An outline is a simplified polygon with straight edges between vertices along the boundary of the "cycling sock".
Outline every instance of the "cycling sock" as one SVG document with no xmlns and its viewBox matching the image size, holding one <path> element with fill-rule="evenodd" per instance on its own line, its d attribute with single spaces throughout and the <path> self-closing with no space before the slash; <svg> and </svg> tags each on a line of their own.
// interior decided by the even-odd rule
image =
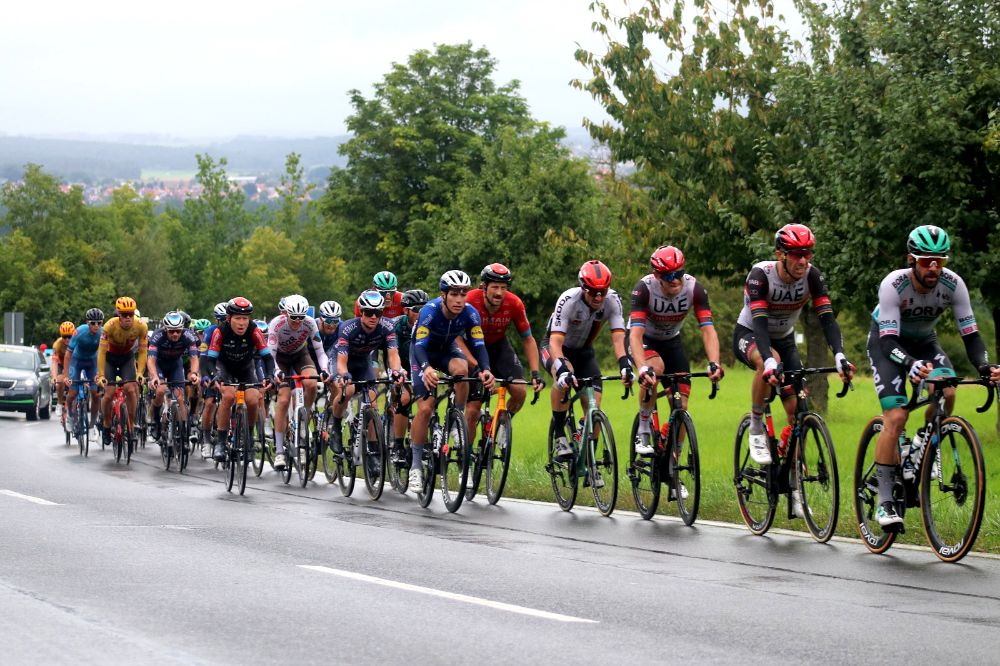
<svg viewBox="0 0 1000 666">
<path fill-rule="evenodd" d="M 552 416 L 554 429 L 557 437 L 565 435 L 565 429 L 567 414 L 565 411 L 553 411 Z"/>
<path fill-rule="evenodd" d="M 276 453 L 280 454 L 284 452 L 284 433 L 280 432 L 274 432 L 276 448 Z"/>
<path fill-rule="evenodd" d="M 640 418 L 639 419 L 638 432 L 647 434 L 651 432 L 651 428 L 650 426 L 652 409 L 640 408 L 639 413 Z"/>
<path fill-rule="evenodd" d="M 411 446 L 412 456 L 411 469 L 420 469 L 425 444 L 420 444 L 412 443 Z"/>
<path fill-rule="evenodd" d="M 764 405 L 752 404 L 751 411 L 750 432 L 753 434 L 763 434 L 764 431 L 763 420 Z"/>
<path fill-rule="evenodd" d="M 892 501 L 893 496 L 892 491 L 895 479 L 895 474 L 896 466 L 892 465 L 876 464 L 876 472 L 878 484 L 878 494 L 879 504 Z"/>
</svg>

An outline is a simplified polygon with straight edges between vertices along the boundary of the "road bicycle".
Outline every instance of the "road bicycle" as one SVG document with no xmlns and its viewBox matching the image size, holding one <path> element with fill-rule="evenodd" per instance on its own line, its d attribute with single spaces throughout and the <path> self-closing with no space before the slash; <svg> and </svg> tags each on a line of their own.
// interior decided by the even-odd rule
<svg viewBox="0 0 1000 666">
<path fill-rule="evenodd" d="M 246 489 L 247 469 L 253 456 L 248 408 L 245 399 L 246 390 L 263 387 L 263 383 L 226 382 L 221 385 L 236 387 L 235 399 L 230 412 L 230 421 L 229 434 L 225 443 L 226 457 L 222 465 L 224 471 L 226 488 L 227 492 L 231 492 L 234 484 L 237 485 L 239 495 L 243 495 Z"/>
<path fill-rule="evenodd" d="M 253 430 L 253 456 L 251 462 L 255 476 L 259 478 L 268 464 L 273 468 L 275 442 L 273 428 L 273 416 L 271 412 L 271 400 L 268 395 L 262 394 L 257 412 L 257 418 Z"/>
<path fill-rule="evenodd" d="M 67 419 L 71 424 L 72 433 L 78 444 L 80 455 L 86 458 L 89 454 L 90 406 L 90 379 L 72 381 L 72 385 L 76 387 L 77 392 L 72 411 L 72 418 Z"/>
<path fill-rule="evenodd" d="M 653 455 L 640 455 L 636 453 L 636 445 L 639 440 L 640 415 L 636 414 L 630 436 L 629 466 L 627 472 L 637 510 L 644 519 L 651 519 L 656 512 L 663 483 L 669 487 L 668 501 L 676 501 L 681 519 L 690 527 L 696 520 L 700 499 L 700 462 L 696 432 L 689 412 L 682 407 L 681 380 L 709 376 L 708 372 L 656 374 L 657 381 L 667 383 L 667 388 L 659 390 L 657 397 L 670 396 L 670 414 L 661 427 L 656 409 L 650 414 L 650 434 Z M 718 383 L 713 381 L 709 399 L 715 399 L 718 391 Z M 650 389 L 643 388 L 643 402 L 648 398 Z"/>
<path fill-rule="evenodd" d="M 497 408 L 495 415 L 490 412 L 490 395 L 486 396 L 482 403 L 482 409 L 479 419 L 479 432 L 483 433 L 476 446 L 476 432 L 471 433 L 472 443 L 468 486 L 466 492 L 466 499 L 471 501 L 477 493 L 484 471 L 486 476 L 486 493 L 489 504 L 494 505 L 500 500 L 508 475 L 512 446 L 512 429 L 511 416 L 507 409 L 508 386 L 515 384 L 525 385 L 529 383 L 523 380 L 496 380 Z M 535 392 L 531 404 L 535 405 L 541 392 Z"/>
<path fill-rule="evenodd" d="M 137 400 L 136 413 L 133 428 L 137 450 L 139 448 L 144 449 L 148 438 L 148 432 L 150 420 L 148 411 L 151 400 L 148 394 L 150 390 L 147 383 L 139 381 L 139 386 Z"/>
<path fill-rule="evenodd" d="M 388 446 L 388 452 L 386 456 L 386 470 L 388 479 L 392 488 L 402 495 L 408 491 L 408 474 L 412 458 L 410 439 L 410 424 L 412 420 L 412 414 L 407 414 L 407 422 L 401 447 Z M 385 388 L 385 408 L 383 412 L 384 441 L 393 443 L 395 439 L 395 417 L 397 413 L 401 413 L 402 408 L 401 404 L 403 384 L 391 384 Z M 409 381 L 404 384 L 412 387 Z"/>
<path fill-rule="evenodd" d="M 376 405 L 371 398 L 372 389 L 392 382 L 387 379 L 353 381 L 355 392 L 350 401 L 342 422 L 341 452 L 334 452 L 337 477 L 342 493 L 349 497 L 353 491 L 358 467 L 362 467 L 366 488 L 371 499 L 378 500 L 383 492 L 386 470 L 385 457 L 386 451 L 384 426 Z M 346 395 L 342 392 L 338 402 L 343 403 Z"/>
<path fill-rule="evenodd" d="M 548 438 L 548 462 L 545 467 L 550 477 L 552 488 L 559 506 L 565 511 L 570 511 L 576 503 L 580 478 L 591 489 L 596 506 L 604 516 L 610 516 L 616 506 L 618 487 L 618 464 L 613 431 L 608 417 L 597 405 L 595 398 L 595 386 L 600 381 L 620 380 L 619 376 L 577 377 L 573 396 L 567 391 L 562 403 L 569 403 L 566 415 L 566 425 L 569 430 L 569 441 L 574 452 L 571 459 L 560 459 L 557 454 L 556 437 L 565 433 L 557 433 L 554 420 L 550 422 Z M 581 397 L 586 404 L 584 415 L 577 423 L 574 412 L 574 405 Z M 622 400 L 629 398 L 630 390 L 627 386 Z"/>
<path fill-rule="evenodd" d="M 184 381 L 168 381 L 160 414 L 159 441 L 161 457 L 165 470 L 169 470 L 173 461 L 177 461 L 178 472 L 183 472 L 187 466 L 189 458 L 188 419 L 181 417 L 181 403 L 175 395 L 175 390 L 181 390 L 183 399 L 183 391 L 190 382 Z"/>
<path fill-rule="evenodd" d="M 910 412 L 930 404 L 930 418 L 921 429 L 924 445 L 916 448 L 901 434 L 902 446 L 910 450 L 906 457 L 914 465 L 914 476 L 896 483 L 893 489 L 893 498 L 898 515 L 905 518 L 905 509 L 920 506 L 926 539 L 937 557 L 946 562 L 958 562 L 972 549 L 982 522 L 985 503 L 986 475 L 981 443 L 972 425 L 960 415 L 946 415 L 944 389 L 964 385 L 980 385 L 987 388 L 988 396 L 976 412 L 983 413 L 991 408 L 997 388 L 983 378 L 958 378 L 950 369 L 939 368 L 919 385 L 904 408 Z M 879 503 L 875 461 L 875 443 L 883 427 L 883 416 L 876 416 L 866 425 L 859 442 L 854 471 L 854 505 L 858 529 L 867 548 L 875 554 L 884 553 L 906 529 L 901 525 L 893 530 L 884 531 L 873 517 Z"/>
<path fill-rule="evenodd" d="M 126 464 L 130 464 L 131 457 L 134 449 L 134 434 L 131 421 L 129 417 L 126 398 L 123 386 L 132 383 L 138 383 L 137 380 L 119 380 L 111 382 L 115 387 L 115 392 L 112 398 L 112 417 L 110 427 L 111 441 L 115 462 L 119 464 L 124 456 Z"/>
<path fill-rule="evenodd" d="M 749 452 L 750 414 L 745 414 L 738 427 L 734 447 L 734 484 L 741 514 L 750 531 L 756 535 L 764 535 L 772 525 L 780 497 L 787 497 L 787 518 L 795 518 L 796 493 L 799 498 L 807 528 L 815 540 L 821 543 L 829 541 L 835 530 L 839 512 L 839 478 L 834 446 L 826 424 L 820 415 L 809 410 L 808 393 L 804 381 L 806 376 L 838 372 L 834 367 L 810 368 L 782 371 L 780 363 L 776 374 L 781 375 L 789 382 L 796 399 L 794 418 L 787 440 L 776 438 L 770 405 L 778 393 L 774 388 L 765 407 L 766 432 L 772 463 L 763 465 L 753 461 Z M 838 398 L 844 397 L 853 384 L 845 381 L 842 390 L 836 394 Z"/>
<path fill-rule="evenodd" d="M 473 378 L 445 375 L 440 377 L 438 385 L 423 399 L 434 400 L 428 428 L 431 440 L 430 445 L 424 447 L 421 463 L 422 487 L 417 496 L 420 506 L 427 508 L 433 496 L 435 477 L 440 476 L 442 498 L 448 511 L 454 513 L 459 509 L 465 497 L 470 461 L 470 449 L 464 413 L 457 408 L 455 401 L 455 385 L 462 382 L 479 381 Z M 443 420 L 439 412 L 442 402 L 445 406 Z M 442 395 L 438 392 L 442 385 L 448 388 Z"/>
<path fill-rule="evenodd" d="M 300 484 L 304 488 L 315 475 L 318 459 L 318 453 L 312 449 L 310 442 L 310 412 L 305 405 L 303 380 L 311 379 L 320 380 L 319 374 L 307 375 L 295 374 L 286 376 L 284 384 L 292 388 L 287 415 L 287 426 L 285 440 L 286 465 L 282 473 L 283 482 L 289 484 L 293 466 L 297 472 Z"/>
</svg>

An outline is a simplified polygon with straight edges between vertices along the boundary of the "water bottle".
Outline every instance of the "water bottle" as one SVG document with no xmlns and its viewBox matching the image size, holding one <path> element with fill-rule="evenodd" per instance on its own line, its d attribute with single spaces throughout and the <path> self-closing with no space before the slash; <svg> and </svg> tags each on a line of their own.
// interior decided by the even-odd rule
<svg viewBox="0 0 1000 666">
<path fill-rule="evenodd" d="M 433 446 L 435 451 L 439 450 L 441 445 L 442 440 L 443 428 L 439 425 L 435 425 L 432 436 Z"/>
<path fill-rule="evenodd" d="M 926 445 L 926 435 L 924 430 L 919 430 L 914 437 L 910 449 L 910 458 L 914 469 L 918 468 L 921 462 Z"/>
<path fill-rule="evenodd" d="M 905 430 L 899 434 L 899 445 L 903 479 L 907 481 L 912 481 L 915 477 L 915 468 L 910 455 L 912 448 L 912 443 L 907 439 Z"/>
</svg>

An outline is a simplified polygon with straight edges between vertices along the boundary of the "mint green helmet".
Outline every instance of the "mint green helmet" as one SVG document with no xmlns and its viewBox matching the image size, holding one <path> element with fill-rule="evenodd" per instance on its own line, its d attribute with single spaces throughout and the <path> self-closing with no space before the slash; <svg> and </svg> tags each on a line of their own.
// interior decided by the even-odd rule
<svg viewBox="0 0 1000 666">
<path fill-rule="evenodd" d="M 939 227 L 931 225 L 922 225 L 910 232 L 907 242 L 907 253 L 914 255 L 946 255 L 950 250 L 950 237 L 944 230 Z"/>
<path fill-rule="evenodd" d="M 373 281 L 373 286 L 380 291 L 395 291 L 398 285 L 396 276 L 392 272 L 386 271 L 381 271 L 374 276 Z"/>
</svg>

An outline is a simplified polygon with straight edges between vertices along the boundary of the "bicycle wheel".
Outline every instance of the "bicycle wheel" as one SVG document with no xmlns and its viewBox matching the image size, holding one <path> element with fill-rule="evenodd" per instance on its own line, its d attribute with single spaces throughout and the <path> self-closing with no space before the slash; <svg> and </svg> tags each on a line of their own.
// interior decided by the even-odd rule
<svg viewBox="0 0 1000 666">
<path fill-rule="evenodd" d="M 650 520 L 656 511 L 660 495 L 661 483 L 659 471 L 660 463 L 659 456 L 654 457 L 637 455 L 635 449 L 638 436 L 639 414 L 635 415 L 630 435 L 629 460 L 629 466 L 627 472 L 637 510 L 643 519 Z"/>
<path fill-rule="evenodd" d="M 941 420 L 941 441 L 932 440 L 927 446 L 921 463 L 920 502 L 926 536 L 936 555 L 944 562 L 958 562 L 973 548 L 981 525 L 985 500 L 986 475 L 981 445 L 975 430 L 964 418 L 953 416 Z"/>
<path fill-rule="evenodd" d="M 408 489 L 408 475 L 412 453 L 409 444 L 409 437 L 408 432 L 404 435 L 402 449 L 397 451 L 394 444 L 387 458 L 387 473 L 390 484 L 398 493 L 405 494 Z M 394 439 L 394 431 L 393 420 L 389 419 L 386 427 L 387 431 L 386 440 L 390 441 Z"/>
<path fill-rule="evenodd" d="M 495 437 L 490 440 L 485 456 L 486 491 L 489 504 L 494 506 L 499 501 L 502 495 L 509 470 L 512 445 L 512 426 L 509 413 L 505 410 L 492 418 L 498 419 Z"/>
<path fill-rule="evenodd" d="M 235 444 L 234 440 L 236 433 L 231 431 L 228 441 L 225 443 L 226 457 L 226 461 L 222 463 L 222 467 L 225 479 L 225 485 L 227 492 L 231 492 L 233 486 L 236 478 L 236 469 L 234 449 Z"/>
<path fill-rule="evenodd" d="M 595 503 L 600 512 L 605 516 L 610 516 L 616 506 L 618 487 L 618 467 L 617 456 L 613 432 L 610 422 L 604 412 L 596 411 L 593 417 L 593 427 L 588 448 L 591 488 Z"/>
<path fill-rule="evenodd" d="M 876 476 L 875 453 L 877 438 L 883 427 L 883 420 L 881 416 L 876 416 L 864 428 L 858 446 L 853 475 L 853 500 L 857 527 L 865 545 L 872 553 L 879 554 L 885 552 L 895 540 L 897 533 L 884 531 L 875 518 L 875 513 L 878 507 L 878 481 Z"/>
<path fill-rule="evenodd" d="M 683 410 L 675 413 L 670 422 L 669 443 L 671 455 L 669 460 L 673 499 L 677 502 L 679 514 L 686 526 L 690 526 L 696 521 L 700 500 L 700 462 L 696 432 L 689 413 Z"/>
<path fill-rule="evenodd" d="M 291 453 L 296 456 L 298 477 L 301 487 L 306 487 L 310 478 L 310 470 L 314 461 L 310 449 L 309 417 L 309 413 L 304 406 L 297 409 L 297 429 L 294 446 Z"/>
<path fill-rule="evenodd" d="M 383 425 L 377 413 L 372 407 L 365 411 L 365 419 L 366 427 L 362 434 L 362 466 L 366 488 L 372 500 L 378 500 L 381 496 L 383 491 L 385 478 L 385 449 Z M 367 432 L 374 432 L 374 439 L 368 437 Z"/>
<path fill-rule="evenodd" d="M 424 452 L 421 462 L 422 476 L 423 482 L 422 489 L 417 495 L 418 501 L 421 507 L 426 508 L 430 503 L 433 498 L 438 457 L 433 452 L 432 444 L 428 443 L 424 448 Z M 436 416 L 431 420 L 431 433 L 436 425 Z"/>
<path fill-rule="evenodd" d="M 190 448 L 188 425 L 187 419 L 179 419 L 179 408 L 175 408 L 176 419 L 174 428 L 175 434 L 174 445 L 179 467 L 179 472 L 183 473 L 186 468 L 189 461 Z"/>
<path fill-rule="evenodd" d="M 173 457 L 173 449 L 174 423 L 172 419 L 168 419 L 165 427 L 161 422 L 161 435 L 159 441 L 159 445 L 161 454 L 161 458 L 164 464 L 165 470 L 169 471 Z"/>
<path fill-rule="evenodd" d="M 490 444 L 488 440 L 489 430 L 491 426 L 483 413 L 478 422 L 477 432 L 467 433 L 470 441 L 470 457 L 468 477 L 466 486 L 465 499 L 472 500 L 477 494 L 482 475 L 486 465 L 486 450 Z M 478 433 L 480 437 L 476 438 Z"/>
<path fill-rule="evenodd" d="M 575 469 L 575 459 L 565 460 L 559 460 L 555 455 L 556 444 L 554 424 L 550 421 L 548 440 L 548 461 L 546 468 L 550 476 L 551 485 L 556 499 L 560 507 L 565 511 L 570 511 L 575 504 L 578 488 L 578 480 Z M 573 425 L 572 414 L 568 414 L 567 425 L 572 431 Z"/>
<path fill-rule="evenodd" d="M 137 402 L 136 415 L 135 421 L 133 429 L 137 447 L 145 448 L 148 431 L 147 400 L 145 396 L 145 390 L 139 386 L 139 394 Z"/>
<path fill-rule="evenodd" d="M 446 415 L 444 435 L 440 450 L 440 475 L 442 499 L 448 511 L 452 513 L 456 512 L 464 501 L 467 488 L 470 458 L 470 448 L 464 414 L 456 409 L 449 409 Z"/>
<path fill-rule="evenodd" d="M 332 432 L 333 430 L 332 417 L 324 418 L 324 434 L 321 441 L 322 445 L 321 456 L 323 470 L 328 482 L 332 484 L 336 482 L 339 476 L 339 456 L 333 451 L 332 444 Z"/>
<path fill-rule="evenodd" d="M 354 463 L 355 431 L 357 427 L 355 417 L 350 419 L 344 418 L 342 422 L 342 442 L 343 450 L 342 454 L 336 454 L 338 481 L 343 495 L 349 497 L 353 492 L 356 480 L 356 467 Z"/>
<path fill-rule="evenodd" d="M 267 456 L 267 445 L 264 434 L 265 415 L 263 405 L 259 403 L 257 411 L 257 417 L 252 438 L 253 447 L 251 459 L 251 463 L 255 476 L 259 478 L 265 468 Z"/>
<path fill-rule="evenodd" d="M 248 410 L 245 404 L 238 408 L 237 414 L 234 453 L 234 460 L 230 463 L 236 467 L 235 472 L 239 495 L 244 495 L 246 488 L 248 466 L 252 452 L 252 444 L 249 426 Z"/>
<path fill-rule="evenodd" d="M 809 413 L 803 418 L 798 446 L 797 485 L 800 491 L 804 518 L 808 529 L 816 541 L 823 543 L 829 541 L 835 530 L 839 514 L 839 477 L 834 446 L 826 424 L 821 417 L 813 413 Z"/>
<path fill-rule="evenodd" d="M 772 524 L 775 516 L 778 496 L 770 487 L 771 465 L 761 465 L 753 461 L 749 454 L 749 437 L 750 417 L 747 413 L 743 418 L 738 427 L 734 444 L 734 480 L 737 498 L 743 519 L 753 534 L 762 535 L 766 533 Z M 772 460 L 777 458 L 772 441 Z"/>
<path fill-rule="evenodd" d="M 89 441 L 88 425 L 86 421 L 86 413 L 89 408 L 86 400 L 82 401 L 78 401 L 76 407 L 73 420 L 73 427 L 77 441 L 80 455 L 86 457 L 89 451 Z"/>
</svg>

